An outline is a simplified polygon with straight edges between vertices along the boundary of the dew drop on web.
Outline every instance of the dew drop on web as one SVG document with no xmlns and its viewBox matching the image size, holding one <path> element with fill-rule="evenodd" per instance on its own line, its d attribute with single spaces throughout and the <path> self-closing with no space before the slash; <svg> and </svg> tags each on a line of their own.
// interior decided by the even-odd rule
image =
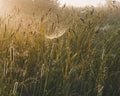
<svg viewBox="0 0 120 96">
<path fill-rule="evenodd" d="M 65 28 L 56 28 L 54 32 L 50 34 L 45 34 L 45 38 L 50 39 L 55 39 L 60 37 L 64 35 L 65 34 L 67 29 Z"/>
</svg>

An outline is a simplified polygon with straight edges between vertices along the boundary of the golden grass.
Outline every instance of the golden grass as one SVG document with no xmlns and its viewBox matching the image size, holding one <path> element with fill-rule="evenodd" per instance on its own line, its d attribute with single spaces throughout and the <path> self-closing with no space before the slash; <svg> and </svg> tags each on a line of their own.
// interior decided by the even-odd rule
<svg viewBox="0 0 120 96">
<path fill-rule="evenodd" d="M 25 17 L 21 17 L 18 19 L 10 15 L 5 18 L 1 18 L 0 25 L 0 82 L 0 96 L 118 96 L 120 93 L 120 86 L 119 88 L 120 80 L 119 76 L 120 74 L 120 67 L 119 69 L 120 61 L 119 57 L 120 47 L 119 49 L 120 41 L 120 36 L 118 31 L 116 31 L 120 26 L 113 21 L 112 22 L 111 14 L 105 10 L 101 9 L 92 9 L 94 8 L 83 9 L 87 11 L 85 13 L 81 13 L 81 11 L 77 9 L 69 9 L 65 8 L 58 11 L 63 14 L 52 13 L 45 15 L 41 16 L 41 18 L 35 17 L 30 17 L 33 19 L 24 20 Z M 112 27 L 109 29 L 101 30 L 106 24 L 110 24 L 113 23 Z M 68 29 L 59 30 L 61 34 L 51 32 L 56 32 L 56 28 L 60 28 L 59 26 L 63 27 Z M 120 19 L 117 15 L 113 15 L 113 17 Z M 118 9 L 113 13 L 115 13 L 120 9 Z M 61 32 L 61 31 L 65 30 L 65 32 Z M 56 18 L 52 17 L 55 16 Z"/>
</svg>

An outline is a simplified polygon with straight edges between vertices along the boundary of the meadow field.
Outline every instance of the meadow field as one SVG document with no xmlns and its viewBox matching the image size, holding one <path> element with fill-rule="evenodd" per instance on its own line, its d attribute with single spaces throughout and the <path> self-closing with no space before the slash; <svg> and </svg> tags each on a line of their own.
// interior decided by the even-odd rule
<svg viewBox="0 0 120 96">
<path fill-rule="evenodd" d="M 62 6 L 64 7 L 50 7 L 44 11 L 37 12 L 33 10 L 32 14 L 28 11 L 27 16 L 25 13 L 21 13 L 20 9 L 14 8 L 11 13 L 2 15 L 0 15 L 0 96 L 120 96 L 120 6 L 114 6 L 104 7 L 106 6 L 93 7 L 77 8 Z"/>
</svg>

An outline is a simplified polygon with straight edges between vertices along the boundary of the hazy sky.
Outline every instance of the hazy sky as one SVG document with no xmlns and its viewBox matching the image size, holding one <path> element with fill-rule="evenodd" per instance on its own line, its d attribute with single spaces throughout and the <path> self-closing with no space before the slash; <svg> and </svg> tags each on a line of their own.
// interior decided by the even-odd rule
<svg viewBox="0 0 120 96">
<path fill-rule="evenodd" d="M 97 6 L 99 4 L 105 4 L 107 2 L 104 0 L 59 0 L 59 1 L 62 5 L 66 3 L 66 5 L 79 6 L 83 6 L 90 5 Z"/>
</svg>

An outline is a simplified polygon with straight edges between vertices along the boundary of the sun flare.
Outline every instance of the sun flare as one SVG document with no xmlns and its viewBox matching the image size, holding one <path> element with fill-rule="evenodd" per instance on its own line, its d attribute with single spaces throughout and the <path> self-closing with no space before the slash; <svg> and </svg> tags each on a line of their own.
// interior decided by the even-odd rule
<svg viewBox="0 0 120 96">
<path fill-rule="evenodd" d="M 6 8 L 3 0 L 0 0 L 0 15 L 3 15 L 5 12 L 5 10 L 7 7 Z"/>
<path fill-rule="evenodd" d="M 0 0 L 0 9 L 1 11 L 2 4 L 2 0 Z"/>
</svg>

